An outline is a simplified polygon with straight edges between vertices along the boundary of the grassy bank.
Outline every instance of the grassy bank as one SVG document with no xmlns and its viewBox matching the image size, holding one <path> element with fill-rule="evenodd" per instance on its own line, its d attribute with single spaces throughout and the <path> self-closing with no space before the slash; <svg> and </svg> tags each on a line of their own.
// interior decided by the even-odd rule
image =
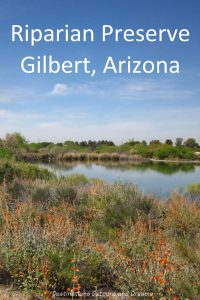
<svg viewBox="0 0 200 300">
<path fill-rule="evenodd" d="M 35 165 L 22 162 L 18 162 L 13 159 L 8 160 L 6 159 L 0 159 L 0 185 L 4 182 L 10 182 L 14 180 L 14 178 L 27 179 L 33 180 L 40 179 L 49 179 L 54 177 L 54 175 L 49 172 L 49 171 L 45 169 L 41 169 Z"/>
<path fill-rule="evenodd" d="M 189 200 L 179 195 L 172 195 L 167 201 L 157 200 L 151 197 L 145 196 L 133 186 L 120 184 L 108 185 L 98 180 L 89 180 L 83 176 L 79 175 L 66 178 L 56 179 L 48 175 L 48 179 L 36 179 L 16 173 L 13 179 L 9 177 L 1 183 L 0 190 L 0 284 L 11 284 L 33 295 L 33 299 L 37 299 L 35 295 L 40 295 L 40 299 L 51 299 L 53 291 L 69 293 L 87 291 L 132 291 L 149 293 L 149 299 L 159 299 L 164 296 L 168 299 L 197 299 L 200 292 L 199 280 L 200 260 L 200 207 L 198 202 Z"/>
</svg>

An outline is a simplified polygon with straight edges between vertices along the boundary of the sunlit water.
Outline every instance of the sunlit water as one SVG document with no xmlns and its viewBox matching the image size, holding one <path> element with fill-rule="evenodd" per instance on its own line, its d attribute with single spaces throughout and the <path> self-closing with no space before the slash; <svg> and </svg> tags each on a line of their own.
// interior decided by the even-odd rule
<svg viewBox="0 0 200 300">
<path fill-rule="evenodd" d="M 89 178 L 98 178 L 110 183 L 118 181 L 125 183 L 132 183 L 137 186 L 145 193 L 153 193 L 159 196 L 166 196 L 175 191 L 186 191 L 188 186 L 193 183 L 200 183 L 200 165 L 188 164 L 179 164 L 173 163 L 169 164 L 165 163 L 143 163 L 139 164 L 119 163 L 83 163 L 75 162 L 77 163 L 40 164 L 40 166 L 47 168 L 52 171 L 58 176 L 66 176 L 74 174 L 83 174 Z"/>
</svg>

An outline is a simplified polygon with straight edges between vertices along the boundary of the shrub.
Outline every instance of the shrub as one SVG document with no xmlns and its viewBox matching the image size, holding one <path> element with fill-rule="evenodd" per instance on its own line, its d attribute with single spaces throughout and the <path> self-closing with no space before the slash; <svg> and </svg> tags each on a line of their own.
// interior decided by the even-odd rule
<svg viewBox="0 0 200 300">
<path fill-rule="evenodd" d="M 1 162 L 0 160 L 0 184 L 4 181 L 10 182 L 16 177 L 20 178 L 24 178 L 33 180 L 40 179 L 48 179 L 56 177 L 46 169 L 42 169 L 35 165 L 31 164 L 21 163 L 13 161 L 2 160 Z"/>
<path fill-rule="evenodd" d="M 200 195 L 200 184 L 193 184 L 188 187 L 188 191 L 189 193 L 193 193 L 199 195 Z"/>
<path fill-rule="evenodd" d="M 4 183 L 4 189 L 13 199 L 22 200 L 27 200 L 27 195 L 28 195 L 26 187 L 24 183 L 20 180 L 16 178 L 12 181 L 14 182 L 9 182 L 5 185 Z"/>
<path fill-rule="evenodd" d="M 88 178 L 84 175 L 80 174 L 75 174 L 65 177 L 62 178 L 70 185 L 76 185 L 76 186 L 89 183 L 89 182 Z"/>
<path fill-rule="evenodd" d="M 65 186 L 61 186 L 63 185 L 56 187 L 55 196 L 56 200 L 70 202 L 68 203 L 72 203 L 71 204 L 75 201 L 77 194 L 75 189 L 71 187 Z"/>
<path fill-rule="evenodd" d="M 0 182 L 1 184 L 4 180 L 9 182 L 12 181 L 17 172 L 17 171 L 10 163 L 3 161 L 0 166 Z"/>
<path fill-rule="evenodd" d="M 43 186 L 45 187 L 36 187 L 34 191 L 32 193 L 32 200 L 33 202 L 47 204 L 49 202 L 53 201 L 54 198 L 50 189 L 48 186 Z"/>
<path fill-rule="evenodd" d="M 12 157 L 12 152 L 11 151 L 0 146 L 0 158 L 1 158 L 5 159 L 3 158 L 8 159 Z"/>
<path fill-rule="evenodd" d="M 175 159 L 177 158 L 182 159 L 186 159 L 190 160 L 194 159 L 194 153 L 189 149 L 185 147 L 186 148 L 180 147 L 175 147 L 168 145 L 163 145 L 155 151 L 154 154 L 155 157 L 161 159 Z"/>
<path fill-rule="evenodd" d="M 104 215 L 100 214 L 100 219 L 96 218 L 93 223 L 93 227 L 95 231 L 99 238 L 104 240 L 110 238 L 116 233 L 116 229 L 121 229 L 129 223 L 134 223 L 137 219 L 140 214 L 145 219 L 149 217 L 159 218 L 160 214 L 159 210 L 157 209 L 157 205 L 155 201 L 148 197 L 143 195 L 137 188 L 131 185 L 116 184 L 113 189 L 106 194 L 103 199 L 98 199 L 102 202 L 101 209 L 103 210 L 103 214 Z M 100 198 L 99 196 L 96 198 Z"/>
</svg>

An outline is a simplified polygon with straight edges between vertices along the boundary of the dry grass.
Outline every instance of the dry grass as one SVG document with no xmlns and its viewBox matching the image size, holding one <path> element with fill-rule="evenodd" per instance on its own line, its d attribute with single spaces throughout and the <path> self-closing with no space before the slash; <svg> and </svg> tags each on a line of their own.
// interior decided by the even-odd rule
<svg viewBox="0 0 200 300">
<path fill-rule="evenodd" d="M 3 300 L 30 300 L 30 297 L 24 293 L 23 293 L 19 291 L 14 291 L 10 286 L 6 286 L 0 285 L 0 299 Z"/>
</svg>

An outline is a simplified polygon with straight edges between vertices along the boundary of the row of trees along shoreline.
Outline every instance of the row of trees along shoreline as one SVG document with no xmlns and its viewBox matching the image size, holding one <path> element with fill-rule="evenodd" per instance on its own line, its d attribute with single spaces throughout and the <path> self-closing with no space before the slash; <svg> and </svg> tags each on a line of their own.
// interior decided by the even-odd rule
<svg viewBox="0 0 200 300">
<path fill-rule="evenodd" d="M 96 141 L 92 140 L 84 141 L 75 141 L 67 140 L 62 143 L 61 142 L 57 143 L 42 141 L 44 142 L 29 142 L 24 136 L 19 133 L 8 133 L 4 138 L 0 139 L 0 158 L 13 156 L 19 160 L 26 160 L 35 161 L 40 160 L 44 161 L 49 160 L 103 160 L 118 160 L 122 159 L 143 160 L 155 159 L 164 160 L 200 160 L 200 146 L 195 138 L 189 138 L 185 140 L 182 138 L 178 138 L 174 141 L 171 139 L 166 139 L 164 143 L 157 139 L 148 142 L 144 140 L 142 141 L 137 141 L 133 139 L 119 145 L 116 145 L 112 140 L 100 140 Z"/>
</svg>

